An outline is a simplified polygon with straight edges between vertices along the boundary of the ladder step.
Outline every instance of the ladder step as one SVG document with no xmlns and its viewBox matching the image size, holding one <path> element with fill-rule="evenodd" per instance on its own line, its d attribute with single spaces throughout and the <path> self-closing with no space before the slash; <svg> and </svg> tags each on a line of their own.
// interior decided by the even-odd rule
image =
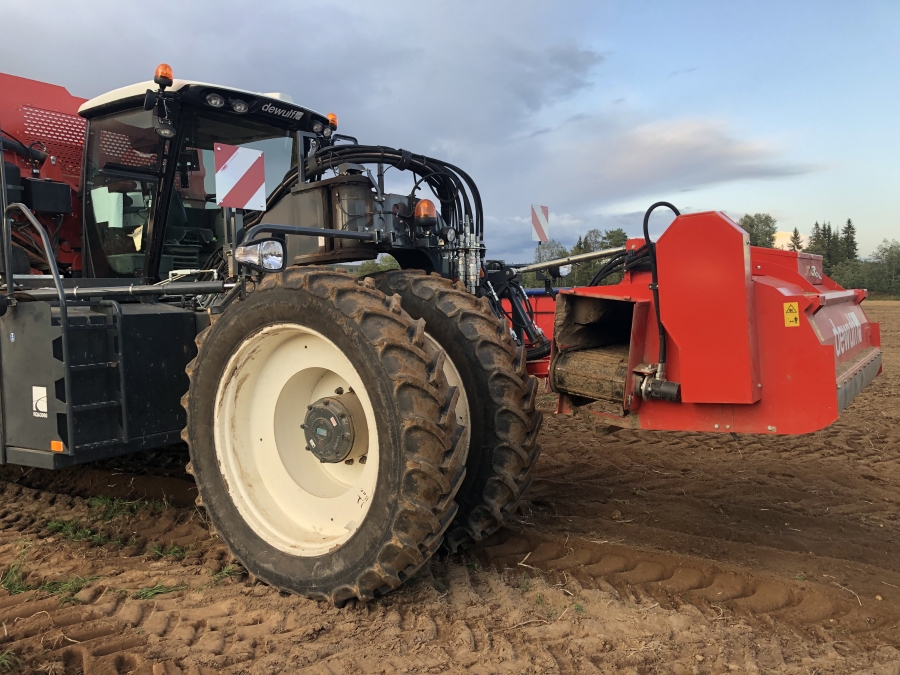
<svg viewBox="0 0 900 675">
<path fill-rule="evenodd" d="M 76 365 L 70 366 L 72 372 L 84 371 L 102 369 L 115 368 L 119 368 L 119 363 L 114 361 L 106 362 Z"/>
<path fill-rule="evenodd" d="M 75 324 L 68 327 L 68 331 L 76 331 L 99 330 L 109 330 L 111 326 L 115 326 L 110 324 Z"/>
<path fill-rule="evenodd" d="M 122 405 L 120 401 L 105 401 L 101 402 L 71 406 L 74 413 L 114 407 L 119 407 Z"/>
<path fill-rule="evenodd" d="M 75 445 L 75 451 L 92 449 L 124 443 L 125 442 L 124 438 L 117 438 L 84 444 Z"/>
</svg>

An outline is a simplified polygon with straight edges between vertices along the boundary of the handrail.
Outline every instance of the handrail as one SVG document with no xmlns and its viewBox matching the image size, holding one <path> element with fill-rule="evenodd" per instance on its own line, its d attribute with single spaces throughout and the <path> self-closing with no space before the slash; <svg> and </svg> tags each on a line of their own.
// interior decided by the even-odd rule
<svg viewBox="0 0 900 675">
<path fill-rule="evenodd" d="M 618 247 L 608 249 L 569 256 L 522 266 L 507 266 L 513 267 L 518 274 L 538 271 L 564 265 L 579 263 L 623 253 L 627 250 L 626 247 Z"/>
<path fill-rule="evenodd" d="M 73 454 L 75 446 L 74 423 L 72 408 L 72 398 L 68 330 L 68 322 L 66 296 L 64 288 L 46 231 L 40 224 L 28 208 L 23 203 L 11 203 L 5 209 L 3 215 L 3 227 L 4 241 L 9 230 L 9 217 L 12 211 L 17 210 L 23 214 L 28 222 L 39 234 L 45 251 L 56 289 L 60 305 L 60 314 L 62 337 L 62 346 L 65 375 L 65 390 L 69 454 Z M 14 286 L 10 255 L 5 255 L 7 284 L 8 295 L 14 295 Z"/>
</svg>

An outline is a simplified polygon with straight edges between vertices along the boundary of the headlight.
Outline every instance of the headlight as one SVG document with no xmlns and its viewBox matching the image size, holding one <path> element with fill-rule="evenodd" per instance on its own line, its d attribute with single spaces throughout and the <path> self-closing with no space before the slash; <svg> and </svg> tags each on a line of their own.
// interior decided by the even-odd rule
<svg viewBox="0 0 900 675">
<path fill-rule="evenodd" d="M 238 247 L 235 252 L 235 259 L 240 263 L 263 272 L 276 272 L 284 269 L 284 244 L 278 239 L 265 239 L 254 241 Z"/>
<path fill-rule="evenodd" d="M 321 122 L 317 122 L 313 125 L 312 129 L 314 133 L 318 134 L 322 132 L 323 128 L 323 124 Z"/>
<path fill-rule="evenodd" d="M 571 263 L 566 265 L 561 265 L 558 269 L 559 272 L 558 277 L 566 277 L 570 275 L 573 267 Z"/>
<path fill-rule="evenodd" d="M 205 100 L 208 105 L 215 108 L 220 108 L 224 107 L 225 103 L 225 99 L 221 95 L 217 93 L 211 93 L 206 96 Z"/>
<path fill-rule="evenodd" d="M 250 109 L 247 103 L 238 99 L 236 99 L 231 101 L 231 106 L 234 112 L 244 114 Z"/>
<path fill-rule="evenodd" d="M 155 130 L 156 133 L 163 138 L 168 139 L 174 138 L 176 132 L 174 127 L 171 122 L 167 120 L 160 119 L 156 121 Z"/>
<path fill-rule="evenodd" d="M 333 129 L 329 126 L 324 129 L 322 133 L 327 138 L 331 137 L 332 133 L 333 133 Z"/>
</svg>

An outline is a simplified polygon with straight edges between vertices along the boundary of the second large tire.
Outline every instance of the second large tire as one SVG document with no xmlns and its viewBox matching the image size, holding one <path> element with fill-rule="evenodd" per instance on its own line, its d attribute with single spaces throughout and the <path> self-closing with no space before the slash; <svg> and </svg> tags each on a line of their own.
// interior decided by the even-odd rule
<svg viewBox="0 0 900 675">
<path fill-rule="evenodd" d="M 465 479 L 457 497 L 459 511 L 445 538 L 445 545 L 452 551 L 483 539 L 499 529 L 515 509 L 531 481 L 531 470 L 540 452 L 537 440 L 542 414 L 535 410 L 537 381 L 527 374 L 525 351 L 514 343 L 505 324 L 493 314 L 485 300 L 476 298 L 463 287 L 437 275 L 415 270 L 396 270 L 372 275 L 377 288 L 387 295 L 399 294 L 403 308 L 414 318 L 425 320 L 427 334 L 445 351 L 459 373 L 469 405 L 469 447 Z"/>
</svg>

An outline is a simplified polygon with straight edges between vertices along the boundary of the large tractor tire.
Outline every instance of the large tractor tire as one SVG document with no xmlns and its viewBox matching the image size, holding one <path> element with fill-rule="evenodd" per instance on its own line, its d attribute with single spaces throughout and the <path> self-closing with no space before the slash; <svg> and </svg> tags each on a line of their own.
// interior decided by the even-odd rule
<svg viewBox="0 0 900 675">
<path fill-rule="evenodd" d="M 253 576 L 280 589 L 343 605 L 349 599 L 367 600 L 399 586 L 434 553 L 458 510 L 454 500 L 465 473 L 465 449 L 454 413 L 457 393 L 446 381 L 443 352 L 432 347 L 424 336 L 424 324 L 403 312 L 398 298 L 387 298 L 370 280 L 362 281 L 342 272 L 296 268 L 268 276 L 243 300 L 237 300 L 197 337 L 198 355 L 187 367 L 191 387 L 183 400 L 188 415 L 184 436 L 190 447 L 190 469 L 197 482 L 201 500 L 217 533 Z"/>
<path fill-rule="evenodd" d="M 467 475 L 457 496 L 459 511 L 445 538 L 445 545 L 452 551 L 483 539 L 499 529 L 515 509 L 531 481 L 530 471 L 540 451 L 537 438 L 542 415 L 534 409 L 538 382 L 527 374 L 525 352 L 511 340 L 508 327 L 492 313 L 486 301 L 470 294 L 463 287 L 437 275 L 415 270 L 397 270 L 372 275 L 378 289 L 388 295 L 400 295 L 402 307 L 415 319 L 425 319 L 427 336 L 445 351 L 452 366 L 447 377 L 464 392 L 457 404 L 457 418 L 466 425 L 468 445 Z"/>
</svg>

